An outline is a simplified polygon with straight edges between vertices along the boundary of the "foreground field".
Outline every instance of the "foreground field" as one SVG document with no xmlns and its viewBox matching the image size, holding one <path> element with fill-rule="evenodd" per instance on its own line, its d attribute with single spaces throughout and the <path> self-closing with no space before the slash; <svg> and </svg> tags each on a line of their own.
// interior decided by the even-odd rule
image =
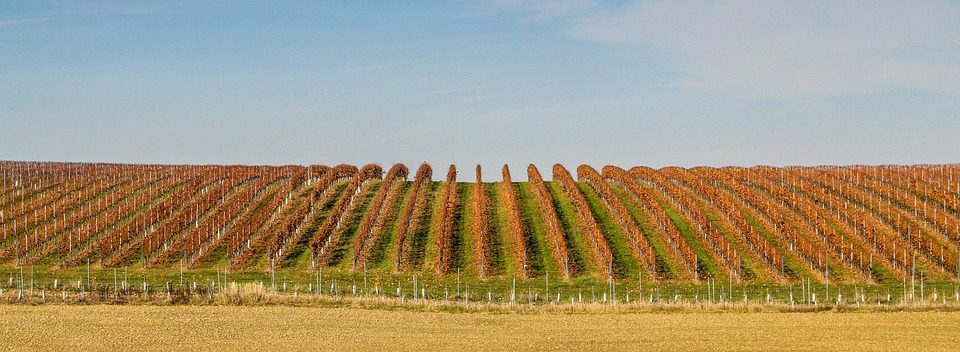
<svg viewBox="0 0 960 352">
<path fill-rule="evenodd" d="M 371 310 L 347 308 L 189 306 L 58 306 L 54 305 L 28 306 L 0 305 L 0 349 L 168 350 L 203 348 L 253 350 L 372 350 L 587 350 L 652 348 L 662 350 L 959 350 L 960 342 L 954 331 L 960 324 L 960 312 L 872 313 L 808 313 L 786 314 L 756 313 L 634 314 L 527 314 L 447 313 Z"/>
</svg>

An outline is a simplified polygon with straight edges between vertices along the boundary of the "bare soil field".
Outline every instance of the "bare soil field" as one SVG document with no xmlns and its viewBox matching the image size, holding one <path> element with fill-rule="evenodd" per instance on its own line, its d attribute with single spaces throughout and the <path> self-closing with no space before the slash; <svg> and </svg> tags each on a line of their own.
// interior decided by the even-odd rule
<svg viewBox="0 0 960 352">
<path fill-rule="evenodd" d="M 396 310 L 270 306 L 241 307 L 223 306 L 0 305 L 0 349 L 7 350 L 169 350 L 192 349 L 237 350 L 602 350 L 610 349 L 698 350 L 897 350 L 960 350 L 960 340 L 955 330 L 960 324 L 960 312 L 802 313 L 693 313 L 567 314 L 556 313 L 522 314 L 420 312 Z"/>
</svg>

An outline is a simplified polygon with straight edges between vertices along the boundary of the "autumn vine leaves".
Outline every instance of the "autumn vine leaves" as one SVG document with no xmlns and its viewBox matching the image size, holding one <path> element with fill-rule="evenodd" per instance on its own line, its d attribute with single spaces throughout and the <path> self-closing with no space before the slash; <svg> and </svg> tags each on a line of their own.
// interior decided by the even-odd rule
<svg viewBox="0 0 960 352">
<path fill-rule="evenodd" d="M 145 268 L 227 266 L 232 270 L 297 266 L 310 270 L 326 267 L 357 271 L 371 269 L 400 273 L 428 271 L 441 276 L 459 272 L 478 277 L 549 275 L 564 278 L 592 275 L 603 278 L 640 274 L 657 279 L 698 280 L 709 277 L 773 281 L 842 279 L 860 281 L 904 278 L 920 267 L 929 278 L 954 279 L 960 268 L 960 167 L 952 165 L 913 166 L 664 168 L 604 166 L 600 171 L 588 165 L 577 166 L 575 177 L 562 164 L 552 165 L 550 181 L 533 164 L 526 167 L 527 182 L 515 182 L 508 166 L 500 167 L 502 181 L 489 182 L 478 165 L 469 180 L 457 180 L 458 169 L 451 164 L 442 180 L 434 181 L 431 165 L 420 164 L 412 181 L 405 165 L 396 163 L 386 172 L 379 166 L 199 166 L 0 162 L 0 260 L 23 265 L 47 261 L 66 267 L 92 262 L 107 268 L 142 263 Z"/>
</svg>

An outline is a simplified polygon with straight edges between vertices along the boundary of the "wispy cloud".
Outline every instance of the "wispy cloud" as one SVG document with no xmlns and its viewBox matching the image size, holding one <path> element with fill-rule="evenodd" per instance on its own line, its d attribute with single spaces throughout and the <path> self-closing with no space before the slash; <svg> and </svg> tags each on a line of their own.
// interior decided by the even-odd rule
<svg viewBox="0 0 960 352">
<path fill-rule="evenodd" d="M 167 14 L 172 12 L 172 8 L 183 4 L 175 3 L 169 3 L 162 5 L 142 3 L 137 3 L 110 1 L 88 1 L 65 6 L 64 10 L 69 13 L 80 15 L 115 16 L 159 15 L 162 14 Z"/>
<path fill-rule="evenodd" d="M 578 14 L 582 14 L 582 11 L 595 9 L 598 6 L 597 1 L 591 0 L 561 0 L 549 1 L 527 0 L 491 0 L 490 2 L 493 6 L 507 9 L 513 11 L 523 13 L 534 19 L 538 19 L 542 20 L 566 17 Z"/>
<path fill-rule="evenodd" d="M 474 92 L 485 89 L 485 86 L 473 85 L 468 86 L 463 86 L 446 88 L 429 91 L 422 93 L 422 95 L 429 96 L 447 95 L 463 93 Z"/>
<path fill-rule="evenodd" d="M 4 28 L 55 23 L 81 18 L 117 17 L 132 16 L 152 16 L 169 14 L 174 13 L 170 8 L 145 4 L 137 4 L 107 1 L 90 1 L 75 3 L 58 3 L 48 7 L 22 13 L 21 17 L 11 18 L 0 18 L 0 28 Z"/>
<path fill-rule="evenodd" d="M 410 59 L 408 60 L 402 60 L 391 62 L 374 64 L 372 65 L 360 66 L 347 69 L 346 72 L 356 73 L 363 72 L 383 70 L 391 69 L 416 63 L 421 60 Z"/>
<path fill-rule="evenodd" d="M 766 96 L 831 96 L 870 93 L 887 89 L 918 90 L 949 94 L 960 92 L 960 20 L 960 3 L 949 1 L 838 1 L 771 2 L 744 0 L 710 1 L 646 1 L 607 6 L 600 2 L 579 3 L 577 9 L 558 19 L 555 5 L 541 5 L 526 1 L 506 1 L 502 5 L 511 10 L 529 12 L 536 16 L 553 18 L 571 38 L 592 42 L 643 48 L 661 57 L 684 77 L 679 84 L 705 90 L 735 91 Z"/>
<path fill-rule="evenodd" d="M 20 18 L 4 19 L 0 19 L 0 28 L 7 27 L 13 27 L 27 25 L 44 22 L 50 19 L 49 17 L 30 17 L 28 18 Z"/>
</svg>

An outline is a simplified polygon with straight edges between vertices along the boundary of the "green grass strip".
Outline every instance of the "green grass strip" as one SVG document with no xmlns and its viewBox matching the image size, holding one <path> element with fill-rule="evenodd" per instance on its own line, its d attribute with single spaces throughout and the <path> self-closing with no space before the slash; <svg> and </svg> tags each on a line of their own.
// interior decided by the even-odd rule
<svg viewBox="0 0 960 352">
<path fill-rule="evenodd" d="M 526 235 L 527 240 L 528 260 L 530 268 L 529 272 L 531 276 L 541 276 L 546 271 L 557 272 L 556 264 L 551 255 L 551 249 L 546 240 L 546 224 L 542 218 L 536 196 L 533 192 L 530 183 L 516 183 L 518 201 Z"/>
<path fill-rule="evenodd" d="M 657 201 L 664 210 L 670 219 L 693 250 L 697 256 L 697 270 L 701 279 L 705 276 L 716 278 L 722 278 L 726 276 L 719 264 L 713 258 L 711 252 L 705 245 L 689 225 L 677 211 L 657 194 Z"/>
<path fill-rule="evenodd" d="M 512 257 L 508 256 L 512 251 L 512 239 L 506 237 L 507 232 L 503 226 L 507 223 L 499 206 L 500 195 L 499 183 L 489 183 L 483 185 L 486 193 L 488 202 L 487 211 L 489 237 L 490 241 L 490 275 L 501 275 L 506 273 L 508 263 L 510 263 Z M 510 266 L 514 266 L 511 262 Z"/>
<path fill-rule="evenodd" d="M 635 259 L 632 255 L 622 231 L 607 211 L 606 207 L 598 194 L 588 185 L 582 182 L 577 182 L 578 187 L 585 197 L 597 222 L 600 229 L 607 241 L 611 251 L 614 269 L 615 273 L 620 277 L 636 277 L 640 271 L 640 267 Z"/>
<path fill-rule="evenodd" d="M 369 216 L 375 216 L 375 212 L 366 211 L 378 189 L 382 186 L 382 182 L 378 182 L 373 185 L 357 199 L 360 203 L 356 204 L 354 209 L 344 221 L 342 233 L 328 262 L 329 267 L 340 266 L 346 270 L 351 270 L 353 263 L 352 259 L 354 254 L 353 243 L 353 239 L 363 219 Z"/>
<path fill-rule="evenodd" d="M 396 230 L 400 212 L 407 199 L 413 196 L 410 191 L 412 185 L 412 181 L 404 181 L 399 183 L 399 188 L 397 198 L 391 208 L 385 210 L 383 215 L 388 218 L 383 224 L 380 235 L 376 242 L 371 244 L 370 252 L 367 264 L 367 269 L 386 268 L 391 268 L 396 259 Z"/>
<path fill-rule="evenodd" d="M 564 237 L 568 246 L 568 255 L 570 259 L 570 268 L 573 273 L 597 273 L 601 271 L 595 264 L 595 259 L 593 254 L 582 231 L 575 208 L 558 183 L 554 182 L 545 182 L 546 187 L 551 196 L 552 201 L 560 222 L 561 229 L 564 233 Z"/>
<path fill-rule="evenodd" d="M 682 264 L 676 261 L 675 257 L 670 253 L 674 250 L 665 242 L 663 237 L 658 235 L 656 230 L 650 226 L 650 220 L 646 214 L 627 192 L 626 190 L 616 184 L 608 183 L 611 189 L 621 200 L 634 218 L 645 238 L 647 239 L 654 251 L 657 278 L 672 279 L 677 278 L 677 272 L 683 272 Z"/>
</svg>

